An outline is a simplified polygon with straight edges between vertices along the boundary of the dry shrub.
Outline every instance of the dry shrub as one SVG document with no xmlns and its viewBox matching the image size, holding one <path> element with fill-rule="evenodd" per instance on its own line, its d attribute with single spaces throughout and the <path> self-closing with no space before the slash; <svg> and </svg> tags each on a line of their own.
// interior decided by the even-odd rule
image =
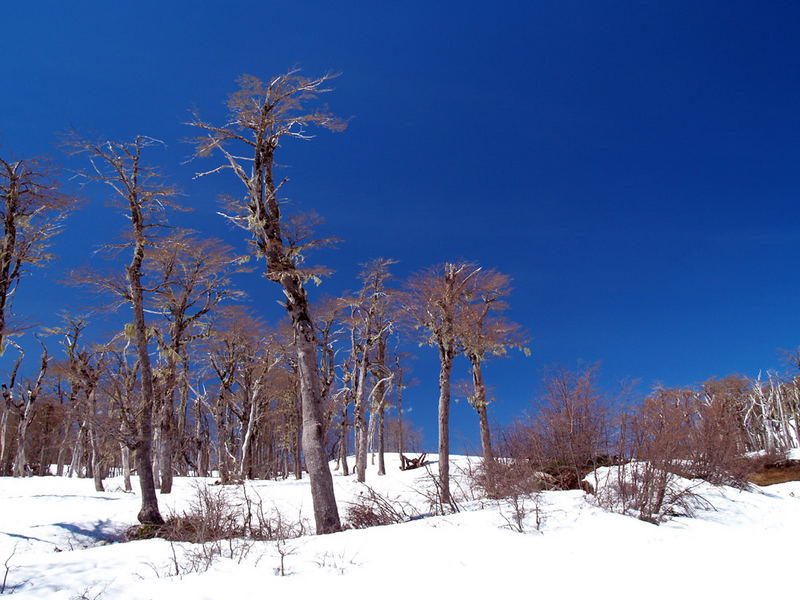
<svg viewBox="0 0 800 600">
<path fill-rule="evenodd" d="M 263 500 L 258 494 L 248 490 L 246 485 L 239 486 L 240 496 L 236 495 L 236 490 L 228 486 L 209 486 L 198 482 L 194 488 L 194 496 L 186 510 L 169 515 L 162 526 L 138 525 L 128 529 L 125 537 L 126 541 L 159 537 L 176 542 L 188 542 L 198 544 L 223 540 L 242 539 L 273 541 L 305 536 L 310 527 L 300 514 L 296 520 L 289 519 L 274 506 L 269 510 L 265 510 Z"/>
<path fill-rule="evenodd" d="M 584 476 L 601 465 L 610 463 L 610 414 L 607 397 L 597 388 L 597 366 L 586 366 L 575 372 L 559 369 L 552 369 L 543 380 L 544 393 L 535 416 L 517 420 L 499 434 L 495 444 L 499 459 L 484 465 L 474 474 L 473 482 L 488 498 L 510 498 L 543 490 L 583 489 L 592 493 L 591 486 L 582 481 Z"/>
<path fill-rule="evenodd" d="M 538 409 L 532 418 L 516 421 L 505 433 L 503 442 L 505 454 L 517 463 L 524 460 L 532 466 L 522 468 L 521 476 L 528 467 L 537 472 L 543 472 L 563 480 L 566 471 L 571 472 L 574 487 L 589 472 L 603 462 L 603 457 L 609 456 L 610 434 L 608 400 L 597 385 L 597 367 L 591 364 L 573 372 L 562 369 L 553 369 L 546 375 L 543 383 L 544 393 Z M 516 464 L 513 469 L 519 469 L 520 465 Z"/>
<path fill-rule="evenodd" d="M 482 492 L 482 496 L 492 499 L 509 498 L 553 488 L 556 481 L 555 477 L 538 470 L 533 462 L 524 459 L 506 458 L 495 460 L 489 463 L 482 463 L 472 474 L 472 485 Z"/>
<path fill-rule="evenodd" d="M 729 395 L 713 392 L 707 388 L 700 392 L 689 389 L 657 389 L 645 401 L 638 413 L 639 426 L 637 430 L 643 437 L 634 449 L 636 458 L 657 461 L 669 456 L 675 459 L 666 466 L 673 472 L 690 479 L 703 479 L 715 485 L 725 484 L 740 487 L 746 486 L 748 473 L 752 470 L 751 461 L 744 456 L 745 435 L 740 423 L 738 406 Z"/>
<path fill-rule="evenodd" d="M 421 514 L 410 504 L 396 498 L 392 499 L 379 493 L 369 486 L 364 484 L 363 490 L 359 492 L 357 499 L 349 503 L 346 513 L 346 521 L 349 526 L 355 529 L 361 529 L 378 526 L 401 523 L 420 518 Z"/>
<path fill-rule="evenodd" d="M 597 487 L 596 502 L 609 511 L 635 515 L 646 522 L 659 523 L 674 515 L 692 515 L 697 508 L 710 507 L 709 503 L 693 491 L 694 487 L 678 476 L 692 466 L 686 451 L 691 448 L 691 424 L 682 392 L 673 390 L 661 390 L 649 397 L 639 409 L 622 413 L 619 421 L 617 454 L 624 459 L 621 465 L 604 469 L 604 477 L 595 472 Z"/>
<path fill-rule="evenodd" d="M 195 485 L 195 494 L 187 510 L 169 516 L 166 520 L 160 537 L 173 541 L 200 543 L 240 537 L 246 537 L 241 517 L 241 505 L 233 500 L 227 488 L 221 487 L 213 487 L 205 485 Z"/>
</svg>

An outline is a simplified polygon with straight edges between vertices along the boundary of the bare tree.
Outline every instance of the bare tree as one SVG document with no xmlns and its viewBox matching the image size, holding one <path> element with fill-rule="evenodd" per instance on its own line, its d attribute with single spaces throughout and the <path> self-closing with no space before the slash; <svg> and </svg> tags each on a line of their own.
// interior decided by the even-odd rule
<svg viewBox="0 0 800 600">
<path fill-rule="evenodd" d="M 519 326 L 494 313 L 500 312 L 506 308 L 505 298 L 510 294 L 510 277 L 494 270 L 482 270 L 473 280 L 470 303 L 461 313 L 461 318 L 457 324 L 459 338 L 471 365 L 473 387 L 472 394 L 467 398 L 478 414 L 483 457 L 486 464 L 493 459 L 488 417 L 488 402 L 482 367 L 487 358 L 506 355 L 511 348 L 520 349 L 529 354 Z"/>
<path fill-rule="evenodd" d="M 92 167 L 81 174 L 88 180 L 106 184 L 112 189 L 114 200 L 122 205 L 131 225 L 130 229 L 132 253 L 131 260 L 125 271 L 126 279 L 124 288 L 114 281 L 96 281 L 97 285 L 118 292 L 131 307 L 134 319 L 127 332 L 136 342 L 140 380 L 140 401 L 136 426 L 135 461 L 142 493 L 142 506 L 137 517 L 142 524 L 160 524 L 164 521 L 159 511 L 153 475 L 152 454 L 153 429 L 152 420 L 155 403 L 153 375 L 149 351 L 153 330 L 147 326 L 144 315 L 145 306 L 142 267 L 147 246 L 153 243 L 153 229 L 163 226 L 163 217 L 167 209 L 174 206 L 175 189 L 165 183 L 159 173 L 143 161 L 142 155 L 146 149 L 161 143 L 146 136 L 137 136 L 130 142 L 107 141 L 98 143 L 87 140 L 73 133 L 66 142 L 75 152 L 87 155 Z"/>
<path fill-rule="evenodd" d="M 482 269 L 471 263 L 461 262 L 438 265 L 411 276 L 407 283 L 402 303 L 414 326 L 422 332 L 421 342 L 438 348 L 440 361 L 438 418 L 440 499 L 443 505 L 450 505 L 449 470 L 449 421 L 451 386 L 451 372 L 455 356 L 462 351 L 456 325 L 468 299 L 472 293 L 473 280 Z"/>
<path fill-rule="evenodd" d="M 77 203 L 75 198 L 62 194 L 52 178 L 52 169 L 40 160 L 27 160 L 11 161 L 0 158 L 0 222 L 2 226 L 2 245 L 0 249 L 0 354 L 4 349 L 7 336 L 15 331 L 9 325 L 12 300 L 22 277 L 30 266 L 42 264 L 54 257 L 47 251 L 51 238 L 61 230 L 64 220 Z"/>
<path fill-rule="evenodd" d="M 14 462 L 13 475 L 17 477 L 24 477 L 28 472 L 28 465 L 26 453 L 27 431 L 33 419 L 35 405 L 41 391 L 44 378 L 48 368 L 49 358 L 46 346 L 42 344 L 43 351 L 41 357 L 40 369 L 35 383 L 28 383 L 24 392 L 20 395 L 23 397 L 18 407 L 20 414 L 17 435 L 17 450 Z"/>
<path fill-rule="evenodd" d="M 265 83 L 251 75 L 239 78 L 239 90 L 227 99 L 231 119 L 218 127 L 196 116 L 189 124 L 204 132 L 196 139 L 197 157 L 219 152 L 225 158 L 222 165 L 199 176 L 231 169 L 244 186 L 247 193 L 246 200 L 230 216 L 233 222 L 248 230 L 257 253 L 266 259 L 266 277 L 282 286 L 294 334 L 301 385 L 303 420 L 303 453 L 310 478 L 317 533 L 337 532 L 341 526 L 325 449 L 322 402 L 317 356 L 317 341 L 304 284 L 317 274 L 302 266 L 305 251 L 318 244 L 320 240 L 304 240 L 294 236 L 290 224 L 281 214 L 277 193 L 284 182 L 276 183 L 274 175 L 275 152 L 282 138 L 308 139 L 307 128 L 315 126 L 335 131 L 343 129 L 346 124 L 324 108 L 308 109 L 308 104 L 327 91 L 326 84 L 331 77 L 307 78 L 292 70 Z"/>
<path fill-rule="evenodd" d="M 183 418 L 176 418 L 175 401 L 179 375 L 186 375 L 187 368 L 179 370 L 180 365 L 188 363 L 186 352 L 188 345 L 207 334 L 208 325 L 203 322 L 224 299 L 241 297 L 241 293 L 231 287 L 229 275 L 242 269 L 241 263 L 224 244 L 215 239 L 198 240 L 181 232 L 148 251 L 146 255 L 146 268 L 157 272 L 153 296 L 154 311 L 161 312 L 167 322 L 166 332 L 157 336 L 164 364 L 160 374 L 160 393 L 157 402 L 157 417 L 159 440 L 160 489 L 162 494 L 171 493 L 174 449 L 177 438 L 182 431 Z M 188 398 L 188 387 L 184 377 L 179 415 L 184 415 Z"/>
<path fill-rule="evenodd" d="M 8 383 L 2 382 L 2 389 L 3 402 L 2 409 L 2 417 L 0 423 L 0 475 L 7 475 L 11 473 L 11 456 L 12 440 L 13 436 L 8 435 L 11 424 L 12 411 L 16 408 L 15 397 L 15 390 L 19 368 L 24 357 L 24 351 L 13 342 L 10 342 L 18 348 L 19 354 L 9 375 L 9 379 Z"/>
</svg>

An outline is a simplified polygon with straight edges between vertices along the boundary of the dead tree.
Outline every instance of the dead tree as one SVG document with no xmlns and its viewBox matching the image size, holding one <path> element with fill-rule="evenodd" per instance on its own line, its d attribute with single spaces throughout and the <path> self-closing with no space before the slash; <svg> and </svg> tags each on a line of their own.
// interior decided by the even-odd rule
<svg viewBox="0 0 800 600">
<path fill-rule="evenodd" d="M 402 299 L 404 309 L 414 325 L 421 333 L 421 342 L 436 347 L 439 352 L 440 363 L 438 417 L 439 449 L 439 487 L 440 499 L 443 505 L 451 505 L 449 482 L 449 422 L 451 387 L 451 372 L 455 356 L 463 351 L 459 341 L 456 325 L 465 306 L 465 298 L 470 297 L 474 280 L 481 269 L 472 263 L 461 262 L 439 265 L 413 275 L 407 281 Z"/>
<path fill-rule="evenodd" d="M 156 240 L 153 230 L 163 224 L 163 217 L 167 208 L 174 208 L 175 188 L 165 184 L 159 173 L 143 161 L 142 155 L 147 148 L 161 143 L 147 136 L 137 136 L 130 142 L 109 141 L 96 143 L 72 134 L 67 143 L 76 153 L 87 155 L 92 168 L 82 173 L 86 180 L 106 184 L 112 189 L 114 201 L 121 204 L 131 224 L 131 241 L 127 246 L 132 248 L 131 260 L 125 270 L 126 280 L 124 286 L 113 280 L 94 280 L 95 285 L 114 291 L 132 308 L 133 320 L 126 332 L 136 343 L 140 380 L 140 401 L 136 426 L 135 461 L 142 493 L 142 505 L 137 518 L 144 524 L 160 524 L 164 522 L 159 511 L 153 475 L 152 456 L 153 431 L 152 420 L 155 404 L 153 372 L 149 353 L 153 331 L 146 323 L 144 315 L 145 304 L 142 271 L 146 248 Z"/>
<path fill-rule="evenodd" d="M 228 98 L 230 120 L 218 127 L 196 116 L 190 124 L 204 132 L 196 139 L 197 157 L 219 152 L 224 158 L 223 164 L 198 176 L 230 169 L 246 188 L 246 201 L 235 209 L 230 219 L 249 232 L 257 254 L 266 258 L 266 276 L 282 287 L 294 334 L 301 385 L 303 421 L 303 453 L 310 478 L 317 534 L 337 531 L 341 528 L 330 471 L 324 446 L 322 401 L 317 358 L 317 341 L 304 284 L 317 273 L 302 266 L 304 253 L 320 241 L 292 240 L 287 220 L 282 216 L 277 195 L 282 184 L 275 181 L 274 168 L 275 152 L 282 138 L 308 139 L 307 128 L 315 126 L 337 131 L 344 128 L 345 123 L 323 108 L 310 109 L 306 106 L 319 95 L 330 90 L 325 87 L 330 75 L 310 80 L 294 70 L 266 82 L 244 75 L 239 80 L 240 89 Z"/>
<path fill-rule="evenodd" d="M 18 357 L 10 373 L 8 383 L 2 382 L 3 410 L 0 422 L 0 475 L 9 475 L 12 471 L 12 456 L 11 452 L 12 444 L 12 437 L 8 433 L 11 426 L 12 412 L 16 407 L 14 398 L 17 376 L 19 372 L 19 368 L 24 357 L 24 350 L 12 341 L 11 343 L 18 349 L 19 353 Z"/>
<path fill-rule="evenodd" d="M 51 238 L 60 231 L 67 215 L 78 204 L 75 198 L 62 194 L 52 179 L 52 169 L 40 160 L 27 160 L 11 161 L 0 158 L 0 225 L 2 229 L 2 244 L 0 248 L 0 353 L 4 351 L 7 336 L 16 330 L 9 325 L 12 301 L 20 281 L 29 267 L 42 264 L 54 257 L 47 251 Z"/>
<path fill-rule="evenodd" d="M 160 312 L 167 322 L 166 331 L 157 337 L 164 364 L 161 374 L 161 392 L 157 401 L 156 418 L 159 436 L 160 491 L 163 495 L 171 492 L 175 446 L 182 432 L 175 408 L 175 403 L 179 376 L 186 374 L 187 368 L 178 368 L 187 365 L 186 350 L 188 345 L 207 334 L 209 325 L 203 322 L 224 299 L 241 297 L 241 293 L 232 288 L 229 278 L 231 274 L 242 270 L 242 266 L 230 249 L 216 239 L 200 240 L 179 232 L 148 251 L 145 258 L 146 269 L 156 272 L 152 297 L 154 312 Z M 182 389 L 187 391 L 187 383 L 184 379 Z M 179 414 L 184 415 L 186 407 L 182 406 Z M 188 393 L 183 393 L 185 403 Z"/>
<path fill-rule="evenodd" d="M 17 450 L 14 462 L 13 475 L 16 477 L 24 477 L 28 472 L 27 467 L 28 467 L 26 454 L 27 432 L 34 416 L 34 408 L 39 395 L 41 391 L 43 381 L 48 368 L 49 358 L 46 347 L 42 344 L 43 351 L 41 357 L 40 369 L 35 384 L 27 383 L 27 388 L 23 393 L 23 399 L 17 407 L 20 413 L 17 435 Z"/>
<path fill-rule="evenodd" d="M 457 325 L 459 339 L 470 362 L 473 386 L 472 393 L 467 398 L 478 414 L 483 457 L 486 464 L 493 460 L 488 415 L 488 401 L 483 374 L 483 363 L 489 358 L 507 355 L 509 350 L 515 348 L 529 354 L 519 326 L 499 315 L 506 307 L 505 299 L 510 293 L 510 277 L 494 270 L 482 270 L 473 280 L 469 296 Z"/>
</svg>

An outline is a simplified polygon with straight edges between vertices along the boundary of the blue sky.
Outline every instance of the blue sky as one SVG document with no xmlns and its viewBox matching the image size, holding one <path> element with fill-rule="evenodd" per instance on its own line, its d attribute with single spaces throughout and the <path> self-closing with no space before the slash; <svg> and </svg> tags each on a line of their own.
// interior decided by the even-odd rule
<svg viewBox="0 0 800 600">
<path fill-rule="evenodd" d="M 601 361 L 604 384 L 638 377 L 643 392 L 656 383 L 683 385 L 734 372 L 754 375 L 761 369 L 781 367 L 777 349 L 798 347 L 800 95 L 800 6 L 792 2 L 400 2 L 141 2 L 19 2 L 6 7 L 0 47 L 0 153 L 21 156 L 48 154 L 69 168 L 77 165 L 54 146 L 54 134 L 69 127 L 119 140 L 143 133 L 165 140 L 169 147 L 151 154 L 195 209 L 186 224 L 241 245 L 241 239 L 215 213 L 218 193 L 240 193 L 236 182 L 224 176 L 193 182 L 194 165 L 184 165 L 189 107 L 212 120 L 223 116 L 223 102 L 242 72 L 266 78 L 298 64 L 310 76 L 330 70 L 342 73 L 327 99 L 333 112 L 352 119 L 345 133 L 320 135 L 309 143 L 286 143 L 279 156 L 291 200 L 326 217 L 325 231 L 343 239 L 339 249 L 316 257 L 337 271 L 316 293 L 334 294 L 352 286 L 359 263 L 377 256 L 396 257 L 398 278 L 428 265 L 463 257 L 508 273 L 515 280 L 510 315 L 530 332 L 532 356 L 493 362 L 485 373 L 499 400 L 491 409 L 501 422 L 530 405 L 545 365 Z M 75 291 L 56 284 L 125 222 L 106 203 L 102 188 L 84 190 L 89 207 L 71 218 L 55 249 L 60 259 L 22 282 L 15 312 L 48 324 L 59 307 L 80 306 Z M 414 419 L 432 442 L 435 435 L 436 353 L 419 347 L 414 371 L 421 384 L 407 393 Z M 243 282 L 252 303 L 271 319 L 279 316 L 277 288 L 254 275 Z M 476 441 L 477 427 L 471 409 L 462 403 L 453 409 L 455 436 Z"/>
</svg>

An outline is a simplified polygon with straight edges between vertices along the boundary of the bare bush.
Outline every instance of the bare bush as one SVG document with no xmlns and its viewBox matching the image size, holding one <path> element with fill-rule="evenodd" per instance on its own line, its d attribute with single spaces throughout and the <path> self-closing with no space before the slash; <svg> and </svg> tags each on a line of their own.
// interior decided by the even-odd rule
<svg viewBox="0 0 800 600">
<path fill-rule="evenodd" d="M 311 531 L 308 522 L 299 513 L 296 520 L 289 519 L 275 506 L 265 510 L 263 499 L 256 493 L 248 490 L 244 483 L 239 486 L 240 498 L 231 486 L 209 486 L 198 482 L 195 486 L 195 494 L 187 510 L 169 515 L 164 524 L 157 527 L 135 526 L 126 531 L 126 541 L 158 537 L 177 542 L 201 543 L 238 538 L 246 538 L 251 540 L 274 541 L 306 535 Z"/>
<path fill-rule="evenodd" d="M 180 541 L 200 543 L 245 536 L 241 504 L 234 502 L 227 488 L 196 484 L 195 494 L 187 510 L 168 516 L 159 536 L 172 541 Z"/>
<path fill-rule="evenodd" d="M 401 523 L 420 518 L 421 514 L 409 503 L 396 498 L 391 498 L 382 495 L 369 486 L 365 484 L 359 493 L 356 500 L 348 504 L 346 515 L 346 521 L 349 526 L 355 529 L 362 529 L 370 527 Z"/>
<path fill-rule="evenodd" d="M 605 469 L 602 476 L 595 472 L 597 483 L 596 502 L 605 509 L 623 514 L 631 514 L 642 520 L 656 524 L 676 515 L 692 516 L 698 508 L 714 508 L 695 491 L 696 487 L 678 476 L 692 463 L 687 458 L 687 448 L 691 447 L 691 432 L 682 393 L 663 390 L 648 398 L 640 409 L 620 415 L 617 454 L 625 459 L 622 464 Z"/>
<path fill-rule="evenodd" d="M 555 481 L 553 477 L 539 471 L 534 463 L 526 460 L 512 459 L 496 459 L 491 462 L 483 464 L 472 472 L 472 484 L 486 497 L 492 499 L 508 498 L 521 495 L 538 492 L 550 488 Z"/>
<path fill-rule="evenodd" d="M 429 507 L 429 515 L 435 516 L 451 514 L 460 512 L 459 502 L 457 496 L 464 497 L 463 490 L 457 488 L 459 493 L 456 495 L 456 490 L 450 488 L 450 484 L 455 482 L 449 480 L 449 474 L 446 486 L 440 476 L 432 471 L 429 465 L 425 465 L 427 475 L 426 482 L 431 485 L 418 487 L 417 492 L 423 496 L 427 502 Z"/>
</svg>

